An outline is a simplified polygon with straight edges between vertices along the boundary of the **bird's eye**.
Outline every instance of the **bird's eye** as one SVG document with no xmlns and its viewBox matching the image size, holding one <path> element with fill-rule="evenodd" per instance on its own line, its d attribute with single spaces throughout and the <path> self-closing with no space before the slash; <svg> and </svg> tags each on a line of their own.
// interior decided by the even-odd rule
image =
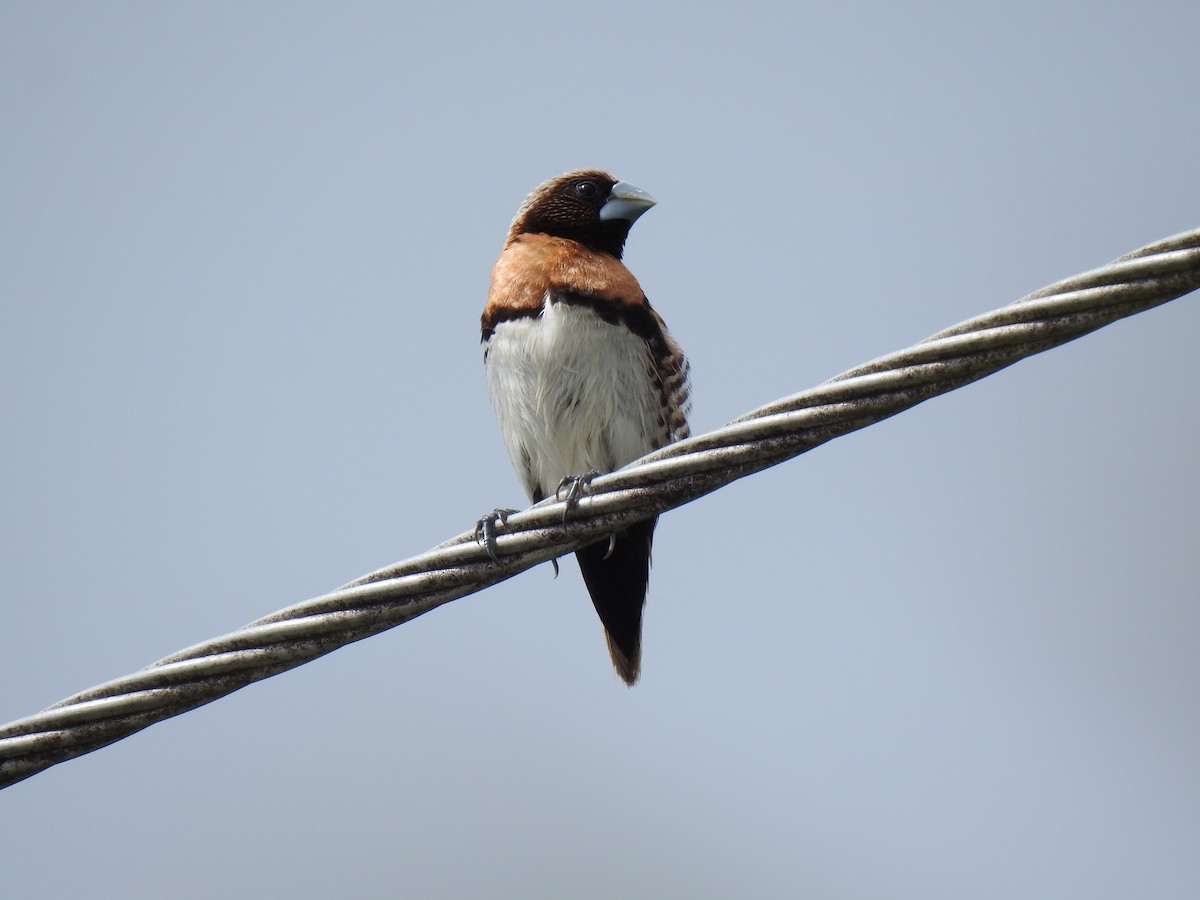
<svg viewBox="0 0 1200 900">
<path fill-rule="evenodd" d="M 595 182 L 591 181 L 582 181 L 576 185 L 574 191 L 577 197 L 586 200 L 594 200 L 599 194 L 599 188 Z"/>
</svg>

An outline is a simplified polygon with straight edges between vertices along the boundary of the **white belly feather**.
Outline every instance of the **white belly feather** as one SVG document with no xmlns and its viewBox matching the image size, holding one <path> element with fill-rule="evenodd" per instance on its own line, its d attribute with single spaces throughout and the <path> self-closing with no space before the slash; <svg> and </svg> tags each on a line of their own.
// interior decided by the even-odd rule
<svg viewBox="0 0 1200 900">
<path fill-rule="evenodd" d="M 542 315 L 499 322 L 488 343 L 485 364 L 489 394 L 510 459 L 531 498 L 552 493 L 563 477 L 591 471 L 610 472 L 666 442 L 661 390 L 653 374 L 653 363 L 647 343 L 623 326 L 605 323 L 589 308 L 559 303 L 546 303 Z"/>
</svg>

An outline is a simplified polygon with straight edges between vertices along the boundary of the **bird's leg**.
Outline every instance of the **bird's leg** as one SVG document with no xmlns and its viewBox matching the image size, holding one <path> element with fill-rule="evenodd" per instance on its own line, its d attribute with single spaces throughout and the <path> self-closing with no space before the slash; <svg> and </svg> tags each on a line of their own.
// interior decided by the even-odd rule
<svg viewBox="0 0 1200 900">
<path fill-rule="evenodd" d="M 484 546 L 489 556 L 493 562 L 500 562 L 497 554 L 496 535 L 497 526 L 506 526 L 508 516 L 516 513 L 518 510 L 510 508 L 497 508 L 491 513 L 477 521 L 475 529 L 475 540 Z"/>
</svg>

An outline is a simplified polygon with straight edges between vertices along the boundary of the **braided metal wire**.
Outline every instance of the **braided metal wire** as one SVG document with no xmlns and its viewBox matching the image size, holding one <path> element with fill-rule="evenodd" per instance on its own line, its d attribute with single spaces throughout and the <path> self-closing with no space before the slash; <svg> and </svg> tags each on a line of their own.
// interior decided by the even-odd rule
<svg viewBox="0 0 1200 900">
<path fill-rule="evenodd" d="M 1167 302 L 1200 287 L 1200 232 L 1200 228 L 1149 245 L 1098 269 L 1058 282 L 1006 307 L 966 321 L 908 348 L 859 366 L 820 385 L 755 410 L 714 431 L 663 448 L 614 473 L 595 479 L 564 524 L 564 504 L 550 499 L 508 518 L 497 539 L 495 561 L 471 533 L 463 534 L 426 553 L 369 574 L 333 592 L 276 612 L 239 630 L 180 651 L 134 673 L 67 698 L 44 711 L 0 727 L 0 787 L 8 786 L 55 764 L 105 746 L 154 723 L 217 699 L 246 685 L 300 665 L 340 647 L 401 624 L 448 601 L 470 594 L 591 542 L 631 522 L 675 508 L 727 484 L 981 378 L 1022 359 L 1074 339 L 1124 317 Z"/>
</svg>

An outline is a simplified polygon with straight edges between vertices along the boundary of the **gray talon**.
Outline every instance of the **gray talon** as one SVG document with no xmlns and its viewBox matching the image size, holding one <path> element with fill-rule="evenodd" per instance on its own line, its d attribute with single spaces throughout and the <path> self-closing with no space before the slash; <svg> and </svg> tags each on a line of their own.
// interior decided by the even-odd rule
<svg viewBox="0 0 1200 900">
<path fill-rule="evenodd" d="M 592 469 L 582 474 L 564 477 L 559 483 L 555 491 L 555 499 L 565 501 L 565 506 L 562 520 L 565 524 L 569 512 L 576 505 L 581 497 L 586 494 L 588 485 L 601 474 L 598 470 Z M 564 497 L 563 488 L 567 489 Z"/>
<path fill-rule="evenodd" d="M 483 545 L 491 560 L 498 563 L 500 561 L 497 552 L 496 535 L 497 523 L 501 526 L 507 525 L 508 516 L 517 512 L 516 509 L 507 508 L 499 509 L 499 508 L 477 521 L 475 529 L 475 540 Z"/>
<path fill-rule="evenodd" d="M 608 535 L 608 546 L 606 552 L 602 558 L 604 561 L 610 558 L 615 550 L 617 538 L 616 533 Z"/>
</svg>

